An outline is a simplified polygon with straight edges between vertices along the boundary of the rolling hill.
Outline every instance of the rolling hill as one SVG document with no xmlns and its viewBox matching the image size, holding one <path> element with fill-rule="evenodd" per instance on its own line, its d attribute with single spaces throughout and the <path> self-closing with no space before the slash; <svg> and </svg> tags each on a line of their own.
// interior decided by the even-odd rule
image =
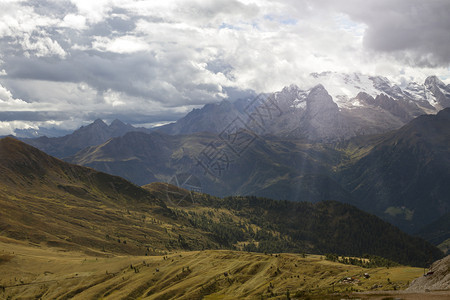
<svg viewBox="0 0 450 300">
<path fill-rule="evenodd" d="M 255 195 L 277 199 L 315 202 L 323 200 L 337 200 L 343 202 L 349 201 L 352 196 L 338 184 L 333 176 L 332 166 L 338 163 L 344 154 L 326 145 L 309 143 L 301 140 L 287 140 L 270 137 L 253 136 L 250 132 L 242 132 L 248 137 L 252 139 L 248 146 L 237 154 L 230 149 L 225 142 L 213 133 L 198 133 L 191 135 L 179 135 L 173 136 L 157 132 L 150 134 L 131 132 L 121 137 L 112 139 L 101 145 L 87 148 L 68 158 L 69 162 L 91 167 L 97 170 L 120 176 L 137 184 L 142 185 L 157 181 L 162 182 L 169 182 L 173 176 L 182 173 L 189 173 L 199 179 L 203 191 L 217 196 L 238 195 Z M 209 167 L 204 165 L 210 160 L 209 155 L 221 156 L 209 162 Z"/>
<path fill-rule="evenodd" d="M 0 297 L 6 299 L 83 299 L 230 299 L 286 299 L 287 294 L 294 299 L 327 299 L 344 298 L 372 299 L 384 289 L 383 295 L 399 296 L 397 290 L 406 288 L 412 280 L 422 275 L 424 269 L 408 267 L 374 268 L 370 269 L 328 261 L 317 255 L 283 254 L 262 254 L 222 250 L 214 250 L 167 253 L 159 256 L 119 256 L 95 257 L 72 251 L 68 252 L 55 248 L 35 247 L 22 243 L 8 243 L 0 237 L 0 261 L 3 272 L 0 273 Z M 374 294 L 355 294 L 357 292 L 370 292 Z M 363 277 L 366 272 L 370 272 L 370 278 Z M 405 295 L 401 294 L 401 299 L 411 299 Z M 355 278 L 351 281 L 343 280 L 348 277 Z M 444 295 L 434 299 L 446 299 Z M 429 297 L 436 293 L 425 293 Z"/>
<path fill-rule="evenodd" d="M 184 233 L 184 229 L 178 229 L 182 221 L 175 222 L 171 212 L 160 199 L 155 198 L 152 194 L 119 177 L 113 176 L 87 168 L 69 164 L 47 155 L 39 150 L 12 138 L 0 139 L 0 231 L 2 236 L 20 240 L 26 240 L 31 243 L 52 245 L 70 249 L 77 249 L 88 252 L 93 251 L 99 254 L 109 252 L 139 254 L 143 255 L 147 252 L 162 251 L 171 247 L 167 246 L 172 240 L 167 231 L 174 227 L 175 233 Z M 201 245 L 206 239 L 200 231 L 185 235 L 195 239 L 195 245 Z"/>
</svg>

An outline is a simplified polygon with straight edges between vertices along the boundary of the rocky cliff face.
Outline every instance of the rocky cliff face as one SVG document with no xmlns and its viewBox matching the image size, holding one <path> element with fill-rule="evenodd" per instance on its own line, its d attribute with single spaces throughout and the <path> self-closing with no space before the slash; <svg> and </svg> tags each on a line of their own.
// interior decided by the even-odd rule
<svg viewBox="0 0 450 300">
<path fill-rule="evenodd" d="M 434 291 L 439 291 L 446 290 L 450 292 L 450 255 L 444 258 L 433 263 L 429 271 L 423 276 L 413 281 L 407 291 L 417 292 Z"/>
<path fill-rule="evenodd" d="M 217 104 L 209 104 L 201 109 L 196 109 L 177 122 L 160 128 L 164 132 L 172 134 L 186 134 L 203 131 L 219 133 L 238 117 L 245 123 L 259 105 L 263 114 L 269 111 L 264 111 L 265 102 L 269 101 L 273 110 L 270 116 L 266 114 L 263 126 L 249 126 L 258 134 L 269 134 L 284 137 L 300 138 L 316 141 L 333 141 L 340 140 L 363 134 L 376 134 L 399 128 L 416 117 L 423 114 L 434 114 L 446 107 L 450 107 L 450 87 L 434 76 L 429 76 L 423 84 L 411 82 L 402 88 L 390 82 L 387 78 L 378 76 L 367 76 L 359 74 L 344 74 L 328 72 L 311 74 L 311 81 L 302 83 L 302 88 L 292 84 L 278 92 L 263 95 L 255 100 L 249 99 L 241 99 L 234 102 L 224 101 Z"/>
</svg>

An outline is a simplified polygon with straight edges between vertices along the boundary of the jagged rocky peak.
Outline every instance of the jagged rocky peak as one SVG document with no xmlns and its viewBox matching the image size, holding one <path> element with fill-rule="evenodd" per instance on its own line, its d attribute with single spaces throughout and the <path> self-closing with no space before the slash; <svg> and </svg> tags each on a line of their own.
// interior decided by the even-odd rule
<svg viewBox="0 0 450 300">
<path fill-rule="evenodd" d="M 299 109 L 303 109 L 307 106 L 305 100 L 308 92 L 301 89 L 295 84 L 292 84 L 286 87 L 285 87 L 279 92 L 274 93 L 274 97 L 282 110 Z"/>
<path fill-rule="evenodd" d="M 380 76 L 370 76 L 369 78 L 373 83 L 373 84 L 376 88 L 381 90 L 386 89 L 391 87 L 391 84 L 388 78 Z"/>
<path fill-rule="evenodd" d="M 87 126 L 86 127 L 90 126 L 95 127 L 107 128 L 109 126 L 101 119 L 99 118 L 97 119 L 91 124 Z"/>
<path fill-rule="evenodd" d="M 424 85 L 427 87 L 431 87 L 433 85 L 445 85 L 437 76 L 433 75 L 432 76 L 428 76 L 425 80 Z"/>
<path fill-rule="evenodd" d="M 416 82 L 409 82 L 406 87 L 405 89 L 408 90 L 418 92 L 422 91 L 424 88 L 424 86 L 419 84 Z"/>
<path fill-rule="evenodd" d="M 126 126 L 126 124 L 120 120 L 118 119 L 116 119 L 111 122 L 110 127 L 121 127 Z"/>
<path fill-rule="evenodd" d="M 338 105 L 334 102 L 332 98 L 323 85 L 319 84 L 311 89 L 306 99 L 307 103 L 307 110 L 310 116 L 315 116 L 320 114 L 323 115 L 328 115 L 333 112 L 338 114 L 339 110 Z"/>
<path fill-rule="evenodd" d="M 319 85 L 314 86 L 310 91 L 307 98 L 308 104 L 311 103 L 317 102 L 331 104 L 331 103 L 335 105 L 333 106 L 338 106 L 334 103 L 332 98 L 328 92 L 322 84 L 317 84 Z"/>
<path fill-rule="evenodd" d="M 298 91 L 303 91 L 295 84 L 290 84 L 290 85 L 283 88 L 281 92 L 281 93 L 285 93 L 294 94 L 300 92 Z"/>
<path fill-rule="evenodd" d="M 365 92 L 359 92 L 355 98 L 361 102 L 364 103 L 371 105 L 373 105 L 375 103 L 375 99 L 369 94 Z"/>
</svg>

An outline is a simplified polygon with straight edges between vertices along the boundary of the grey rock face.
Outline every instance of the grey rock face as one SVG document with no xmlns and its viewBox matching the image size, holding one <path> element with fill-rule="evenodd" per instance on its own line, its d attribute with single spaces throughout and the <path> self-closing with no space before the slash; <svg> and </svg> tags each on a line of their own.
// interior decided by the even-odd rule
<svg viewBox="0 0 450 300">
<path fill-rule="evenodd" d="M 202 131 L 219 133 L 223 130 L 237 118 L 245 123 L 258 134 L 267 134 L 285 137 L 302 138 L 314 141 L 335 141 L 350 138 L 357 135 L 383 133 L 400 127 L 421 114 L 434 114 L 446 107 L 450 107 L 450 86 L 445 84 L 435 76 L 428 77 L 422 85 L 411 81 L 403 89 L 399 86 L 390 82 L 387 78 L 379 76 L 366 76 L 359 74 L 343 74 L 328 72 L 311 74 L 312 82 L 320 82 L 309 88 L 303 89 L 295 85 L 287 86 L 278 92 L 264 95 L 256 100 L 248 99 L 242 99 L 232 102 L 225 100 L 220 103 L 209 104 L 200 109 L 196 109 L 175 123 L 158 128 L 163 132 L 173 134 L 188 134 Z M 262 125 L 257 126 L 250 121 L 248 105 L 260 106 L 264 108 L 264 101 L 271 101 L 277 105 L 273 114 L 267 116 Z"/>
</svg>

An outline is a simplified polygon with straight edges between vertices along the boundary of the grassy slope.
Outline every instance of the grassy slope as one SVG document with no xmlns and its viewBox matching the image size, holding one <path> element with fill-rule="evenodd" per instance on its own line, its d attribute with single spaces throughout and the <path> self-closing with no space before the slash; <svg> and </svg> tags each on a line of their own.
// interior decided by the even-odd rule
<svg viewBox="0 0 450 300">
<path fill-rule="evenodd" d="M 269 255 L 231 251 L 200 251 L 170 253 L 165 260 L 163 256 L 119 256 L 99 257 L 89 256 L 83 253 L 44 247 L 31 246 L 26 243 L 14 243 L 4 238 L 0 238 L 0 262 L 2 270 L 0 274 L 0 285 L 7 287 L 3 292 L 0 288 L 0 298 L 18 298 L 69 299 L 134 299 L 140 297 L 148 299 L 226 299 L 260 299 L 261 295 L 275 299 L 284 299 L 288 289 L 291 296 L 312 296 L 322 300 L 325 294 L 339 293 L 342 295 L 351 291 L 368 291 L 375 285 L 383 286 L 375 290 L 384 290 L 403 289 L 415 278 L 422 275 L 423 269 L 406 267 L 366 269 L 322 260 L 320 256 L 308 255 L 302 259 L 301 255 L 289 254 Z M 346 277 L 353 277 L 359 279 L 360 283 L 344 283 L 340 280 Z M 370 272 L 370 279 L 365 279 L 362 275 L 366 272 Z"/>
<path fill-rule="evenodd" d="M 100 254 L 110 252 L 141 254 L 157 252 L 180 247 L 178 240 L 180 233 L 185 237 L 186 243 L 194 249 L 205 247 L 218 248 L 202 231 L 190 231 L 183 227 L 183 220 L 175 220 L 171 211 L 165 207 L 165 203 L 147 191 L 120 178 L 82 167 L 71 165 L 46 155 L 36 149 L 10 138 L 0 140 L 0 215 L 0 231 L 2 236 L 38 243 L 96 252 Z"/>
</svg>

